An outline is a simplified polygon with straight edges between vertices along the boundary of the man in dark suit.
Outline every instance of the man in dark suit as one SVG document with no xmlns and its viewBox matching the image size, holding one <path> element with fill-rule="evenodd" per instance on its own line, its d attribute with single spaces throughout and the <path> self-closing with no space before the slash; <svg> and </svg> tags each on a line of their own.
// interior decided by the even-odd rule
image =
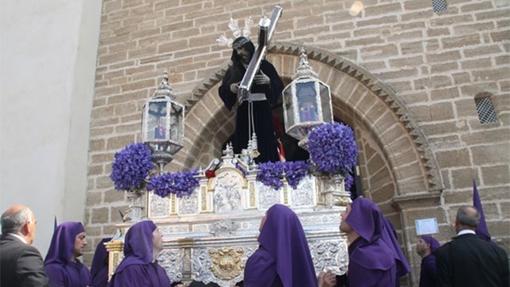
<svg viewBox="0 0 510 287">
<path fill-rule="evenodd" d="M 463 206 L 458 209 L 455 223 L 455 227 L 457 234 L 452 240 L 441 247 L 435 252 L 438 276 L 439 286 L 443 287 L 450 286 L 455 287 L 459 286 L 466 287 L 509 287 L 509 267 L 507 255 L 505 251 L 494 243 L 483 240 L 475 234 L 475 230 L 480 221 L 480 216 L 478 212 L 474 207 L 468 206 Z"/>
<path fill-rule="evenodd" d="M 2 234 L 0 240 L 0 286 L 12 287 L 21 286 L 48 286 L 48 279 L 45 273 L 42 258 L 38 250 L 31 245 L 35 236 L 35 220 L 33 212 L 27 206 L 17 205 L 13 205 L 4 212 L 1 217 Z"/>
</svg>

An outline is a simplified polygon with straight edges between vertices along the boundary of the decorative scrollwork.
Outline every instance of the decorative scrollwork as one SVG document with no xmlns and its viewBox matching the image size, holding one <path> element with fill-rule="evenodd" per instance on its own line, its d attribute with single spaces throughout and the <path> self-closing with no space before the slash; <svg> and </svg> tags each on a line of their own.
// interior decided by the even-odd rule
<svg viewBox="0 0 510 287">
<path fill-rule="evenodd" d="M 149 194 L 150 200 L 150 217 L 153 218 L 161 217 L 165 217 L 169 215 L 169 199 L 167 198 L 162 198 L 153 194 Z"/>
<path fill-rule="evenodd" d="M 203 248 L 197 249 L 192 249 L 192 279 L 198 281 L 204 282 L 206 284 L 214 280 L 213 275 L 210 270 L 211 266 L 211 261 L 207 249 Z"/>
<path fill-rule="evenodd" d="M 227 235 L 231 235 L 238 229 L 239 229 L 240 225 L 239 223 L 232 220 L 222 220 L 224 221 L 219 221 L 212 224 L 211 225 L 210 229 L 210 233 L 216 236 Z"/>
<path fill-rule="evenodd" d="M 162 251 L 158 257 L 158 261 L 161 266 L 165 269 L 169 277 L 174 281 L 179 281 L 183 279 L 183 265 L 184 249 L 167 249 Z"/>
<path fill-rule="evenodd" d="M 312 243 L 310 246 L 316 272 L 319 272 L 325 270 L 330 270 L 334 273 L 338 275 L 344 274 L 347 270 L 348 263 L 347 258 L 347 246 L 345 240 L 340 240 L 319 241 Z"/>
<path fill-rule="evenodd" d="M 189 197 L 187 197 L 179 199 L 179 214 L 185 215 L 186 214 L 194 214 L 198 213 L 198 207 L 199 209 L 198 200 L 198 192 L 194 191 Z"/>
<path fill-rule="evenodd" d="M 313 206 L 314 202 L 315 184 L 314 180 L 309 176 L 307 176 L 301 181 L 295 190 L 291 188 L 292 205 L 297 207 L 306 206 Z"/>
<path fill-rule="evenodd" d="M 259 210 L 266 210 L 273 205 L 277 203 L 281 203 L 281 195 L 280 191 L 275 190 L 271 187 L 269 187 L 260 182 L 256 181 L 258 182 L 255 182 L 256 189 L 258 190 L 259 194 Z"/>
</svg>

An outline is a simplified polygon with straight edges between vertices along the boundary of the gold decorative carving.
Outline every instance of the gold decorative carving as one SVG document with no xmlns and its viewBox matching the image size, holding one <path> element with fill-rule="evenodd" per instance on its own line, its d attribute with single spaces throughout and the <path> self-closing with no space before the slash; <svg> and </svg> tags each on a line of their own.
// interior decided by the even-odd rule
<svg viewBox="0 0 510 287">
<path fill-rule="evenodd" d="M 225 247 L 218 249 L 209 249 L 209 255 L 212 261 L 211 270 L 216 277 L 223 280 L 230 280 L 240 275 L 243 268 L 241 263 L 244 252 L 243 248 L 230 248 Z"/>
<path fill-rule="evenodd" d="M 124 247 L 123 241 L 119 240 L 114 240 L 104 243 L 104 244 L 106 248 L 109 253 L 108 272 L 108 280 L 110 280 L 117 267 L 120 263 L 120 262 L 123 258 L 123 245 Z"/>
</svg>

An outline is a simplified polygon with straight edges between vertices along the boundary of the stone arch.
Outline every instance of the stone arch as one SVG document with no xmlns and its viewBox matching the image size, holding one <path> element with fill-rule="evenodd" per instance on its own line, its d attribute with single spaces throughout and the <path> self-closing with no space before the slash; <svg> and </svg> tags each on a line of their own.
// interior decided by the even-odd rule
<svg viewBox="0 0 510 287">
<path fill-rule="evenodd" d="M 363 68 L 337 55 L 319 49 L 307 47 L 307 53 L 311 64 L 321 80 L 330 86 L 335 106 L 341 107 L 364 125 L 379 145 L 395 179 L 397 195 L 412 194 L 439 191 L 442 187 L 437 164 L 424 135 L 394 91 Z M 227 63 L 195 88 L 187 101 L 188 112 L 187 116 L 185 148 L 176 156 L 176 164 L 184 168 L 199 163 L 204 164 L 205 159 L 199 159 L 200 152 L 214 147 L 213 153 L 219 154 L 219 143 L 227 140 L 233 129 L 232 119 L 233 113 L 229 113 L 223 106 L 219 98 L 217 89 L 226 70 Z M 299 58 L 299 45 L 285 43 L 275 43 L 269 49 L 268 57 L 283 77 L 293 77 Z"/>
<path fill-rule="evenodd" d="M 311 47 L 306 47 L 309 61 L 321 80 L 330 86 L 335 116 L 354 126 L 360 151 L 360 165 L 364 188 L 368 188 L 368 196 L 378 203 L 384 213 L 393 222 L 403 241 L 405 248 L 414 268 L 410 278 L 413 283 L 418 270 L 419 260 L 412 250 L 415 234 L 414 219 L 437 215 L 440 223 L 446 222 L 445 216 L 440 204 L 440 194 L 442 186 L 438 165 L 424 135 L 395 91 L 360 66 L 335 54 Z M 233 119 L 235 113 L 229 113 L 224 107 L 218 95 L 218 88 L 229 63 L 227 63 L 212 74 L 196 87 L 187 101 L 186 132 L 185 147 L 177 155 L 172 168 L 185 168 L 207 164 L 214 156 L 220 156 L 222 145 L 232 133 L 234 128 Z M 293 78 L 299 59 L 299 51 L 301 46 L 289 43 L 275 43 L 268 49 L 268 57 L 283 78 Z"/>
</svg>

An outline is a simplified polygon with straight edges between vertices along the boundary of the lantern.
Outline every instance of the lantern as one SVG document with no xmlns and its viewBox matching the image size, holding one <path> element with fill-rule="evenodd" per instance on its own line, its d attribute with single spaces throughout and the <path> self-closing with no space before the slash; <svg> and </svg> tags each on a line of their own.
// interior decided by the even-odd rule
<svg viewBox="0 0 510 287">
<path fill-rule="evenodd" d="M 150 98 L 144 106 L 142 121 L 142 134 L 143 142 L 147 144 L 151 149 L 153 153 L 153 158 L 155 162 L 163 166 L 172 160 L 174 155 L 183 147 L 184 129 L 184 120 L 185 106 L 175 101 L 175 96 L 168 82 L 168 75 L 165 71 L 162 81 L 151 99 Z"/>
<path fill-rule="evenodd" d="M 308 133 L 314 127 L 320 124 L 333 121 L 331 98 L 329 86 L 318 79 L 317 74 L 314 72 L 309 64 L 305 50 L 301 48 L 300 62 L 293 80 L 290 84 L 286 86 L 283 92 L 284 116 L 286 133 L 300 141 L 300 146 L 305 147 Z"/>
</svg>

